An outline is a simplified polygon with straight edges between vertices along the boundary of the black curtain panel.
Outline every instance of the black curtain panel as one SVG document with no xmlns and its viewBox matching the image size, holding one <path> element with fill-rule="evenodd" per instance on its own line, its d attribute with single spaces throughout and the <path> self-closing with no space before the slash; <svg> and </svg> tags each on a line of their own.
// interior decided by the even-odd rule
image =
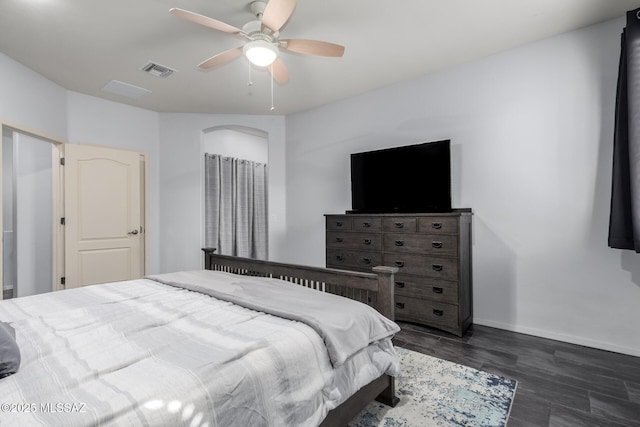
<svg viewBox="0 0 640 427">
<path fill-rule="evenodd" d="M 620 249 L 630 249 L 640 253 L 640 9 L 627 12 L 627 24 L 622 35 L 621 52 L 616 101 L 613 170 L 611 208 L 608 243 L 610 247 Z"/>
</svg>

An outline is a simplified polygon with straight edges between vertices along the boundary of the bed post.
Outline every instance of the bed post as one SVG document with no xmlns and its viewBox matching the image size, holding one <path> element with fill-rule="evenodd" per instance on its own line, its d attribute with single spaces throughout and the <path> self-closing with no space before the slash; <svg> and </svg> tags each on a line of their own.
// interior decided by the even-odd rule
<svg viewBox="0 0 640 427">
<path fill-rule="evenodd" d="M 378 278 L 378 286 L 377 305 L 376 309 L 383 315 L 391 320 L 395 320 L 394 285 L 394 276 L 399 270 L 398 268 L 386 266 L 377 266 L 373 268 L 373 272 L 377 274 Z"/>
<path fill-rule="evenodd" d="M 373 272 L 378 275 L 378 291 L 377 310 L 386 317 L 391 320 L 395 320 L 395 305 L 394 298 L 395 274 L 399 271 L 398 267 L 378 266 L 373 268 Z M 376 400 L 391 407 L 395 407 L 400 399 L 396 396 L 395 383 L 395 378 L 388 376 L 388 385 L 376 398 Z"/>
<path fill-rule="evenodd" d="M 210 255 L 214 253 L 216 250 L 216 248 L 201 248 L 204 253 L 204 268 L 208 270 L 210 270 L 212 266 L 212 263 Z"/>
</svg>

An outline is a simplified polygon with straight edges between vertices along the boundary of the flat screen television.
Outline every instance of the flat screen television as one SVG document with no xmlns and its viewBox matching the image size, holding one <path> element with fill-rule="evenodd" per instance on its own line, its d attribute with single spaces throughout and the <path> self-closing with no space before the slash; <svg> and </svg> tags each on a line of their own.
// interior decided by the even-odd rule
<svg viewBox="0 0 640 427">
<path fill-rule="evenodd" d="M 451 187 L 450 140 L 440 141 L 351 154 L 351 177 L 352 213 L 398 213 L 451 212 Z"/>
</svg>

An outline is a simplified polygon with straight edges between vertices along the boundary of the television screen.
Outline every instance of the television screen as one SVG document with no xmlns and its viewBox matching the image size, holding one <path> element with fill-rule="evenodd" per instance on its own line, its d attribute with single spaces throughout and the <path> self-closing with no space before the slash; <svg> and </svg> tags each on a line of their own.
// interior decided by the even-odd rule
<svg viewBox="0 0 640 427">
<path fill-rule="evenodd" d="M 372 213 L 447 212 L 451 211 L 450 140 L 440 141 L 352 154 L 351 155 L 351 178 L 352 208 L 355 213 Z"/>
</svg>

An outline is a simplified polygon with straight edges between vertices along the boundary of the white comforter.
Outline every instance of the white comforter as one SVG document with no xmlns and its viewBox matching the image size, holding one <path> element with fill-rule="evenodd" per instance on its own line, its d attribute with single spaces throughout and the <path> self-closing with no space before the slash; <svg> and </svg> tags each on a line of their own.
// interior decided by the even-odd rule
<svg viewBox="0 0 640 427">
<path fill-rule="evenodd" d="M 385 372 L 395 376 L 398 372 L 398 362 L 389 339 L 371 344 L 338 366 L 332 366 L 321 336 L 307 325 L 245 308 L 198 293 L 165 285 L 145 278 L 5 301 L 0 304 L 0 320 L 11 322 L 23 357 L 19 372 L 0 381 L 0 426 L 77 426 L 100 425 L 137 426 L 311 426 L 319 424 L 327 413 L 364 385 Z"/>
</svg>

